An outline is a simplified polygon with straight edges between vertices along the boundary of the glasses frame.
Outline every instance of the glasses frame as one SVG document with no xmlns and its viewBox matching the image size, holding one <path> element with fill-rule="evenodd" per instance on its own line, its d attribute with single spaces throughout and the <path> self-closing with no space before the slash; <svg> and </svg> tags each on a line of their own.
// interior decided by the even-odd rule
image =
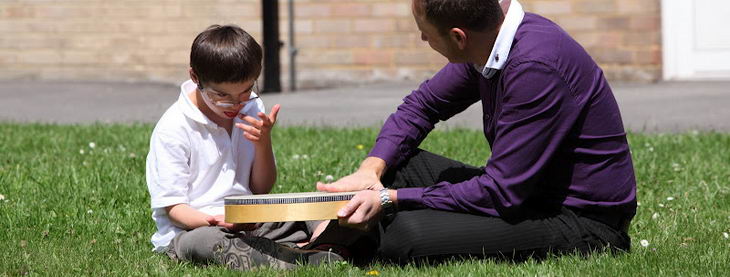
<svg viewBox="0 0 730 277">
<path fill-rule="evenodd" d="M 217 101 L 212 99 L 214 98 L 210 96 L 209 93 L 220 94 L 225 94 L 230 96 L 230 94 L 219 92 L 213 89 L 203 86 L 201 81 L 198 85 L 198 90 L 200 90 L 205 98 L 216 106 L 222 108 L 229 108 L 234 107 L 238 105 L 242 105 L 244 106 L 261 97 L 256 92 L 258 87 L 257 82 L 258 81 L 254 81 L 254 85 L 251 87 L 250 94 L 256 93 L 256 95 L 244 101 L 233 102 L 231 101 Z"/>
</svg>

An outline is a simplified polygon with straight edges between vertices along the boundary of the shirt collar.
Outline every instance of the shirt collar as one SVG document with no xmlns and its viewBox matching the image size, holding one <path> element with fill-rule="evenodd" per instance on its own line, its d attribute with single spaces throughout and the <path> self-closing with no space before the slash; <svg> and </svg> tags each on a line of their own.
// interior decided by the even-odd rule
<svg viewBox="0 0 730 277">
<path fill-rule="evenodd" d="M 189 93 L 197 89 L 197 85 L 191 80 L 188 80 L 181 84 L 181 92 L 178 100 L 178 104 L 182 110 L 184 115 L 192 120 L 200 123 L 206 125 L 213 124 L 211 125 L 216 125 L 215 123 L 206 117 L 192 101 L 188 96 Z"/>
<path fill-rule="evenodd" d="M 480 69 L 481 66 L 475 65 L 475 68 L 482 73 L 485 78 L 490 79 L 499 70 L 503 69 L 508 57 L 516 32 L 524 17 L 525 13 L 521 4 L 516 0 L 512 0 L 504 21 L 501 26 L 493 47 L 486 64 Z"/>
</svg>

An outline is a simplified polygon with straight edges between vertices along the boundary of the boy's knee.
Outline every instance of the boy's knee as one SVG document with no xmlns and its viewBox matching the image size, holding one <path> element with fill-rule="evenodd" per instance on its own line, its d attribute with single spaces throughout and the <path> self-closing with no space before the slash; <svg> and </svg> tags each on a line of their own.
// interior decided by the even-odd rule
<svg viewBox="0 0 730 277">
<path fill-rule="evenodd" d="M 215 245 L 222 240 L 225 239 L 225 232 L 219 227 L 210 227 L 206 226 L 197 228 L 180 235 L 181 236 L 174 241 L 174 247 L 177 257 L 183 260 L 206 263 L 212 259 Z"/>
</svg>

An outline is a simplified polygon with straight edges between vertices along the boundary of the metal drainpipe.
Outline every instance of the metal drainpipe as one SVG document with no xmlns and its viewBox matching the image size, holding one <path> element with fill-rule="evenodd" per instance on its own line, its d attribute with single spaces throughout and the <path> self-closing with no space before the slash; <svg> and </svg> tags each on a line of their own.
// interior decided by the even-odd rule
<svg viewBox="0 0 730 277">
<path fill-rule="evenodd" d="M 289 30 L 288 34 L 289 38 L 289 83 L 290 91 L 296 91 L 296 57 L 298 50 L 295 44 L 295 36 L 294 15 L 295 17 L 294 8 L 294 0 L 288 0 L 288 20 Z"/>
</svg>

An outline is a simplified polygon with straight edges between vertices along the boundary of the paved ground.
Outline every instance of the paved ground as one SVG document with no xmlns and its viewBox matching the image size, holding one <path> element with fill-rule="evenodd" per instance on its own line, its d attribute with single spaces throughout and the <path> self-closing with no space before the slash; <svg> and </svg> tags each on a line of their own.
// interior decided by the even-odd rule
<svg viewBox="0 0 730 277">
<path fill-rule="evenodd" d="M 0 83 L 0 121 L 29 122 L 47 122 L 67 124 L 100 122 L 104 123 L 155 122 L 169 105 L 177 99 L 179 87 L 171 85 L 135 83 L 122 83 L 6 81 Z M 693 130 L 709 130 L 730 131 L 730 81 L 718 82 L 667 82 L 655 84 L 612 84 L 613 89 L 620 106 L 625 124 L 630 131 L 677 132 Z M 379 126 L 409 92 L 417 87 L 417 83 L 397 83 L 345 88 L 299 91 L 295 93 L 263 94 L 262 98 L 268 106 L 281 103 L 280 125 L 304 125 L 345 127 L 354 126 Z M 481 109 L 478 104 L 447 122 L 440 124 L 440 128 L 463 127 L 477 129 L 481 128 L 480 115 Z"/>
</svg>

